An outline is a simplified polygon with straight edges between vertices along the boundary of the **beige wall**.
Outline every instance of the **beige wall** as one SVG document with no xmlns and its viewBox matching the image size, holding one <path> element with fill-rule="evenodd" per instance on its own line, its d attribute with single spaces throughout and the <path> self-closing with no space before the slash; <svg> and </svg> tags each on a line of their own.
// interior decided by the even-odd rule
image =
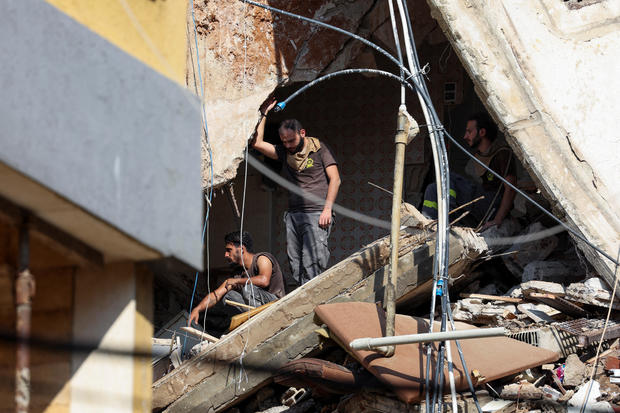
<svg viewBox="0 0 620 413">
<path fill-rule="evenodd" d="M 115 353 L 95 352 L 73 355 L 73 376 L 71 380 L 71 412 L 113 412 L 150 411 L 150 381 L 148 377 L 144 378 L 144 372 L 133 356 L 134 350 L 147 351 L 151 348 L 144 345 L 152 335 L 152 327 L 137 310 L 139 306 L 136 300 L 137 296 L 145 296 L 140 293 L 141 289 L 150 287 L 150 282 L 137 282 L 142 278 L 137 276 L 133 263 L 126 262 L 108 265 L 103 269 L 79 269 L 76 279 L 75 304 L 76 311 L 73 324 L 73 341 L 97 344 L 101 348 L 114 349 Z"/>
<path fill-rule="evenodd" d="M 152 333 L 152 277 L 149 273 L 130 262 L 108 264 L 104 269 L 80 265 L 57 251 L 52 244 L 42 242 L 30 233 L 30 270 L 36 279 L 36 290 L 32 305 L 31 335 L 35 340 L 30 349 L 31 392 L 30 411 L 51 413 L 70 412 L 137 411 L 146 412 L 151 410 L 151 385 L 150 344 Z M 16 263 L 18 234 L 15 225 L 4 219 L 0 210 L 0 332 L 10 337 L 15 334 L 15 306 L 13 294 Z M 12 342 L 3 339 L 0 343 L 0 412 L 14 412 L 15 362 L 16 348 Z M 90 351 L 89 346 L 112 348 L 121 352 L 117 355 Z"/>
</svg>

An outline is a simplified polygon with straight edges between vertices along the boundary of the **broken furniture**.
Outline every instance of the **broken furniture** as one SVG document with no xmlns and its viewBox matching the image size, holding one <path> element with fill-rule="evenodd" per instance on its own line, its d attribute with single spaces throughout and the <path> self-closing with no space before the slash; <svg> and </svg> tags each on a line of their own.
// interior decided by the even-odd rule
<svg viewBox="0 0 620 413">
<path fill-rule="evenodd" d="M 560 323 L 556 323 L 555 327 L 577 337 L 579 347 L 585 347 L 603 340 L 608 340 L 620 337 L 620 323 L 610 319 L 604 337 L 602 336 L 604 324 L 604 320 L 599 320 L 577 319 Z"/>
<path fill-rule="evenodd" d="M 380 337 L 384 335 L 385 315 L 382 309 L 371 303 L 348 302 L 319 305 L 315 310 L 318 317 L 324 322 L 340 344 L 364 366 L 384 383 L 393 389 L 399 398 L 406 403 L 415 403 L 422 399 L 424 390 L 426 358 L 426 351 L 422 344 L 408 344 L 397 346 L 394 355 L 388 359 L 376 351 L 351 349 L 346 343 L 361 337 Z M 469 369 L 475 369 L 490 381 L 559 359 L 557 353 L 532 346 L 522 342 L 505 337 L 492 337 L 459 341 Z M 420 318 L 397 315 L 396 322 L 396 335 L 415 334 L 419 332 L 428 332 L 428 321 Z M 466 376 L 471 372 L 465 372 L 458 356 L 454 361 L 454 372 L 457 390 L 468 390 Z M 433 344 L 435 350 L 431 359 L 431 373 L 436 369 L 437 345 Z M 476 328 L 464 323 L 456 323 L 457 330 Z M 453 354 L 458 354 L 454 341 L 450 341 Z M 448 385 L 448 374 L 444 374 L 444 386 Z M 435 323 L 434 327 L 439 327 L 439 323 Z"/>
</svg>

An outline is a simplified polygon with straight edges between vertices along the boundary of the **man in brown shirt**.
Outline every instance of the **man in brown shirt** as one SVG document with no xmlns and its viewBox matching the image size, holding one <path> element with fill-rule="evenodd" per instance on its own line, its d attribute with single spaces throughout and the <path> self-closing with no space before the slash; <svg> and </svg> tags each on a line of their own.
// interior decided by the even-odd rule
<svg viewBox="0 0 620 413">
<path fill-rule="evenodd" d="M 467 121 L 464 139 L 470 147 L 475 148 L 475 155 L 478 159 L 513 185 L 516 185 L 516 160 L 512 151 L 505 143 L 500 143 L 497 139 L 497 126 L 485 112 L 471 115 Z M 500 226 L 513 208 L 513 203 L 516 193 L 511 187 L 504 183 L 480 165 L 474 164 L 475 176 L 479 179 L 476 183 L 478 190 L 473 199 L 481 195 L 485 196 L 484 200 L 475 204 L 472 213 L 476 216 L 482 215 L 483 224 L 481 231 L 494 226 Z"/>
<path fill-rule="evenodd" d="M 328 239 L 334 223 L 332 209 L 341 183 L 336 160 L 325 143 L 316 138 L 306 136 L 306 132 L 298 120 L 292 119 L 283 121 L 278 130 L 282 144 L 274 145 L 264 140 L 265 116 L 278 103 L 274 98 L 265 102 L 260 109 L 263 116 L 257 127 L 256 136 L 253 147 L 267 157 L 283 163 L 283 177 L 306 193 L 315 196 L 307 197 L 289 191 L 289 207 L 285 216 L 287 244 L 287 253 L 293 279 L 297 285 L 302 285 L 323 272 L 327 267 L 329 256 Z"/>
<path fill-rule="evenodd" d="M 223 308 L 224 300 L 232 301 L 257 307 L 280 298 L 284 296 L 284 283 L 279 264 L 273 255 L 267 252 L 253 253 L 253 242 L 249 233 L 236 231 L 225 235 L 225 259 L 232 265 L 241 267 L 241 273 L 231 278 L 226 279 L 218 288 L 207 295 L 192 311 L 188 321 L 188 325 L 194 322 L 198 323 L 200 312 L 210 309 L 217 304 L 221 311 L 216 311 L 216 315 L 223 312 L 230 316 L 247 310 L 234 306 L 227 306 L 230 308 Z"/>
</svg>

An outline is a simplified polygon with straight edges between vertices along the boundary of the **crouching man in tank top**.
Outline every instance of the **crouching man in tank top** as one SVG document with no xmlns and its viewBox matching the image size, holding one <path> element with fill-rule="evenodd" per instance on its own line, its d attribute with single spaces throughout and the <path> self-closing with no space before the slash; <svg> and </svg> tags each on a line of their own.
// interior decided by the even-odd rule
<svg viewBox="0 0 620 413">
<path fill-rule="evenodd" d="M 211 315 L 223 317 L 228 320 L 211 327 L 216 330 L 224 330 L 228 325 L 231 316 L 248 310 L 234 305 L 226 305 L 225 300 L 231 301 L 256 307 L 260 306 L 284 296 L 284 283 L 282 273 L 279 264 L 273 255 L 266 252 L 254 253 L 252 239 L 249 233 L 236 231 L 225 235 L 225 258 L 232 266 L 240 267 L 240 274 L 225 280 L 217 289 L 206 296 L 192 311 L 188 321 L 188 326 L 193 322 L 198 323 L 200 312 L 208 310 L 207 324 Z"/>
</svg>

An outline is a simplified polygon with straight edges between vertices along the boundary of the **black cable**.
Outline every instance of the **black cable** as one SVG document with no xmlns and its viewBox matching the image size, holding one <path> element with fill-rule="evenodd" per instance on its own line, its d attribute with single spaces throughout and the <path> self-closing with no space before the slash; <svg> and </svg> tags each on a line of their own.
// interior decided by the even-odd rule
<svg viewBox="0 0 620 413">
<path fill-rule="evenodd" d="M 390 72 L 375 69 L 365 68 L 355 68 L 353 69 L 346 69 L 331 73 L 318 78 L 308 83 L 293 93 L 283 101 L 278 103 L 278 107 L 282 109 L 293 99 L 317 84 L 335 77 L 345 75 L 363 73 L 368 73 L 383 76 L 397 81 L 406 86 L 414 92 L 416 92 L 415 86 L 410 83 L 405 79 Z"/>
<path fill-rule="evenodd" d="M 464 374 L 467 380 L 468 385 L 472 394 L 472 397 L 477 408 L 480 413 L 482 411 L 475 391 L 475 388 L 471 379 L 469 370 L 466 363 L 460 342 L 460 340 L 455 340 L 456 347 L 460 357 L 463 369 Z M 454 320 L 452 314 L 449 299 L 448 297 L 448 304 L 447 308 L 448 318 L 451 324 L 453 330 L 455 330 Z"/>
</svg>

